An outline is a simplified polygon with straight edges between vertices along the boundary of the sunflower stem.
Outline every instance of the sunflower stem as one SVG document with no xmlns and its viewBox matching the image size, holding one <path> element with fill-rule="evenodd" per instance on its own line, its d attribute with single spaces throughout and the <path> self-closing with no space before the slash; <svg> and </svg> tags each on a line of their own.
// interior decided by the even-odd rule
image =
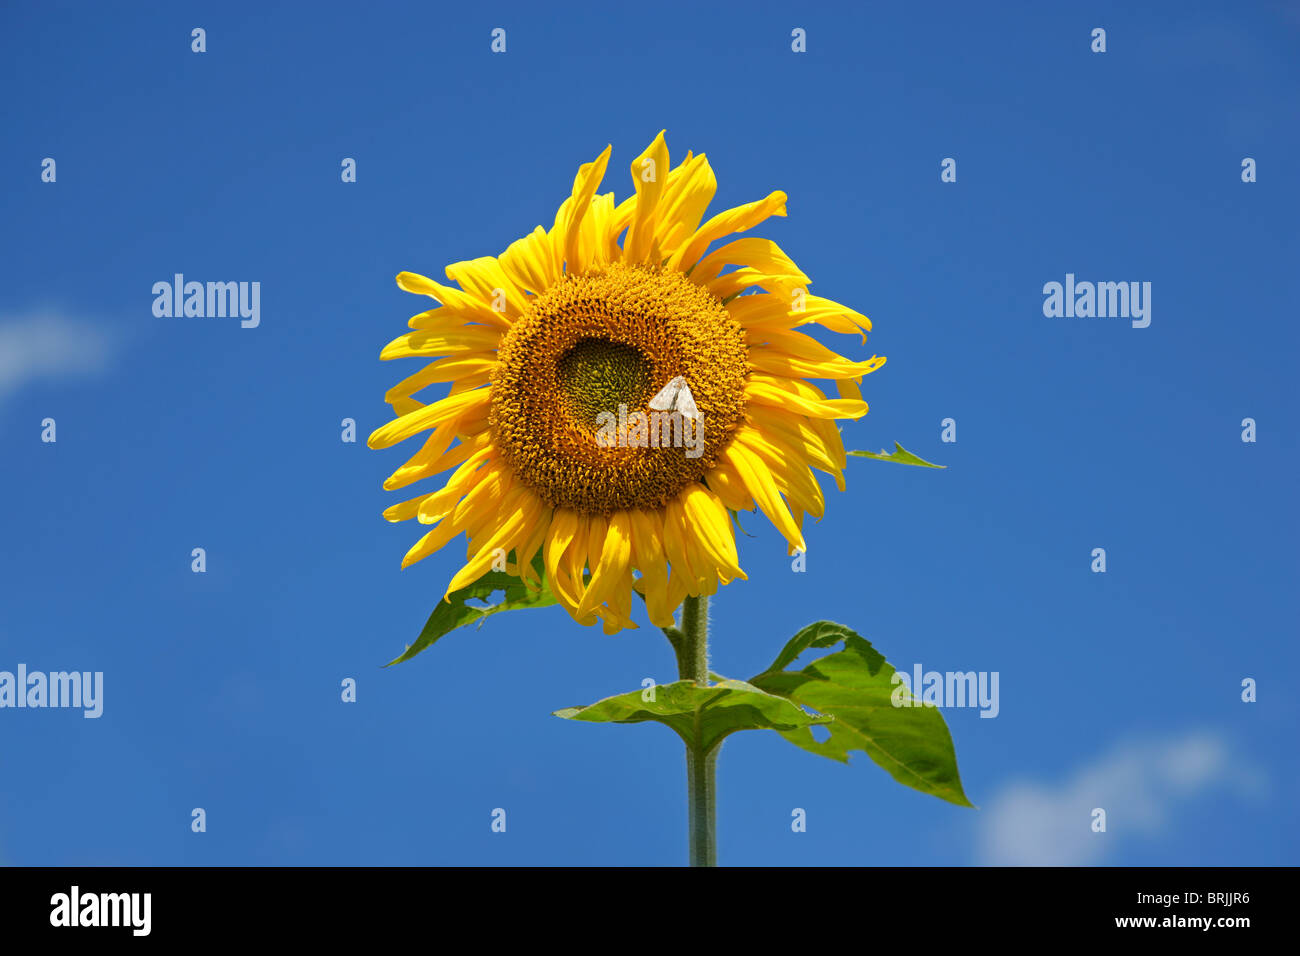
<svg viewBox="0 0 1300 956">
<path fill-rule="evenodd" d="M 716 866 L 716 763 L 719 744 L 707 749 L 700 745 L 700 714 L 696 712 L 695 741 L 686 743 L 689 840 L 689 860 L 692 867 Z M 698 686 L 709 686 L 708 641 L 708 597 L 702 594 L 697 597 L 687 596 L 682 604 L 680 641 L 673 641 L 678 660 L 679 679 L 694 681 Z"/>
<path fill-rule="evenodd" d="M 682 639 L 678 653 L 679 679 L 689 679 L 701 686 L 707 686 L 709 675 L 708 650 L 708 596 L 701 595 L 697 597 L 687 596 L 682 605 L 680 634 Z"/>
</svg>

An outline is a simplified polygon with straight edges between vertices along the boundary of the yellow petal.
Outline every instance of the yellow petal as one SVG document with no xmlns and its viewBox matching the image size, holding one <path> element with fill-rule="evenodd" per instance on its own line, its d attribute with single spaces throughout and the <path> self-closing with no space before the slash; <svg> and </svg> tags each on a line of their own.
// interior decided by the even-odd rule
<svg viewBox="0 0 1300 956">
<path fill-rule="evenodd" d="M 487 352 L 495 350 L 499 345 L 502 333 L 500 329 L 478 326 L 466 326 L 458 330 L 446 332 L 414 331 L 398 337 L 385 346 L 380 356 L 383 360 L 411 357 L 429 357 L 469 352 Z"/>
<path fill-rule="evenodd" d="M 391 506 L 383 511 L 383 517 L 390 522 L 400 522 L 415 517 L 421 504 L 434 493 L 426 493 Z"/>
<path fill-rule="evenodd" d="M 716 191 L 717 180 L 704 154 L 693 157 L 688 153 L 686 160 L 671 172 L 660 204 L 662 208 L 656 232 L 656 241 L 663 255 L 669 256 L 693 236 Z"/>
<path fill-rule="evenodd" d="M 490 372 L 497 362 L 491 358 L 469 355 L 459 355 L 436 360 L 391 388 L 385 393 L 385 401 L 391 405 L 395 405 L 431 384 L 475 378 Z"/>
<path fill-rule="evenodd" d="M 773 329 L 760 329 L 747 331 L 747 338 L 751 346 L 768 347 L 773 351 L 810 362 L 833 364 L 841 363 L 858 364 L 825 346 L 805 333 L 787 330 Z"/>
<path fill-rule="evenodd" d="M 399 287 L 410 293 L 426 295 L 452 309 L 459 314 L 473 316 L 474 321 L 500 328 L 507 328 L 508 325 L 499 314 L 493 312 L 489 304 L 466 292 L 442 285 L 427 277 L 414 273 L 404 271 L 398 274 L 396 280 Z"/>
<path fill-rule="evenodd" d="M 646 601 L 648 615 L 652 623 L 659 627 L 673 626 L 675 605 L 668 604 L 668 577 L 662 539 L 662 517 L 657 513 L 652 513 L 639 509 L 635 509 L 630 512 L 633 530 L 632 544 L 635 563 L 642 572 L 642 583 Z"/>
<path fill-rule="evenodd" d="M 455 522 L 454 517 L 448 517 L 419 539 L 408 551 L 403 558 L 401 566 L 404 569 L 439 550 L 464 529 Z"/>
<path fill-rule="evenodd" d="M 684 271 L 692 267 L 704 253 L 710 243 L 721 237 L 746 230 L 774 215 L 785 216 L 787 195 L 783 192 L 775 190 L 764 199 L 727 210 L 714 216 L 695 232 L 691 239 L 669 258 L 667 268 Z"/>
<path fill-rule="evenodd" d="M 824 512 L 824 499 L 820 487 L 805 462 L 775 441 L 770 441 L 753 429 L 748 427 L 738 430 L 733 440 L 756 454 L 767 467 L 782 493 L 795 505 L 815 517 L 820 518 Z"/>
<path fill-rule="evenodd" d="M 582 515 L 579 519 L 578 527 L 573 544 L 569 548 L 566 555 L 571 590 L 580 604 L 588 586 L 583 575 L 594 541 L 597 548 L 603 545 L 605 530 L 605 519 L 599 516 Z M 577 617 L 575 607 L 574 616 Z"/>
<path fill-rule="evenodd" d="M 486 528 L 494 528 L 498 526 L 513 492 L 519 491 L 519 487 L 511 470 L 501 462 L 495 461 L 488 464 L 474 476 L 472 484 L 455 507 L 455 514 L 459 523 L 469 532 L 471 537 L 476 537 Z"/>
<path fill-rule="evenodd" d="M 589 271 L 598 270 L 617 260 L 620 251 L 617 242 L 620 229 L 616 230 L 614 224 L 615 212 L 614 193 L 606 193 L 594 197 L 581 225 L 579 259 Z"/>
<path fill-rule="evenodd" d="M 664 543 L 665 553 L 672 567 L 672 574 L 680 576 L 691 594 L 699 594 L 699 583 L 706 575 L 706 570 L 702 568 L 698 573 L 691 564 L 685 543 L 685 517 L 680 498 L 676 498 L 668 502 L 664 510 Z"/>
<path fill-rule="evenodd" d="M 514 320 L 521 315 L 527 304 L 523 293 L 507 275 L 496 258 L 488 256 L 451 264 L 445 270 L 447 277 L 459 283 L 461 287 L 487 306 L 496 326 L 508 329 Z"/>
<path fill-rule="evenodd" d="M 734 511 L 751 511 L 755 506 L 752 498 L 745 490 L 744 484 L 729 463 L 720 460 L 708 472 L 705 477 L 708 487 L 715 492 L 726 507 Z"/>
<path fill-rule="evenodd" d="M 841 358 L 828 362 L 815 362 L 790 356 L 780 350 L 766 346 L 756 346 L 750 345 L 748 361 L 751 368 L 776 376 L 792 378 L 808 378 L 837 380 L 859 378 L 876 370 L 884 364 L 885 358 L 873 356 L 869 361 L 857 362 Z M 854 398 L 861 401 L 861 396 L 859 392 Z"/>
<path fill-rule="evenodd" d="M 729 516 L 717 495 L 702 484 L 692 483 L 679 496 L 698 543 L 708 555 L 713 566 L 728 580 L 737 578 L 746 579 L 746 575 L 740 567 Z"/>
<path fill-rule="evenodd" d="M 457 420 L 451 426 L 462 440 L 459 444 L 436 457 L 432 457 L 416 462 L 415 457 L 391 476 L 383 485 L 386 490 L 393 490 L 462 465 L 473 455 L 483 451 L 489 446 L 491 435 L 485 432 L 469 436 L 463 434 L 461 421 Z"/>
<path fill-rule="evenodd" d="M 592 569 L 592 578 L 577 612 L 582 615 L 605 603 L 614 592 L 629 567 L 630 555 L 631 521 L 627 511 L 619 511 L 610 514 L 604 541 L 599 552 L 599 559 Z M 589 559 L 595 552 L 590 552 Z"/>
<path fill-rule="evenodd" d="M 475 473 L 481 468 L 492 468 L 494 463 L 492 459 L 495 449 L 488 446 L 480 449 L 468 457 L 449 478 L 444 486 L 439 491 L 425 497 L 418 508 L 418 516 L 421 523 L 431 524 L 453 511 L 457 502 L 482 476 Z"/>
<path fill-rule="evenodd" d="M 578 515 L 570 509 L 557 509 L 554 513 L 544 547 L 543 560 L 552 591 L 560 603 L 572 614 L 577 610 L 579 599 L 571 588 L 571 579 L 567 569 L 563 566 L 562 559 L 576 537 L 579 525 Z"/>
<path fill-rule="evenodd" d="M 697 284 L 706 284 L 717 278 L 727 265 L 745 266 L 775 276 L 782 276 L 798 280 L 805 286 L 810 280 L 780 248 L 775 242 L 762 238 L 750 237 L 736 240 L 721 247 L 702 259 L 692 270 L 690 276 Z"/>
<path fill-rule="evenodd" d="M 448 450 L 456 437 L 456 420 L 450 420 L 432 431 L 422 448 L 384 482 L 384 489 L 395 490 L 408 485 L 426 475 L 426 469 L 431 463 L 439 460 Z"/>
<path fill-rule="evenodd" d="M 670 159 L 664 136 L 665 131 L 661 131 L 647 148 L 631 165 L 631 171 L 637 195 L 636 205 L 625 243 L 624 262 L 639 263 L 651 261 L 657 253 L 652 247 L 658 206 L 670 168 Z"/>
<path fill-rule="evenodd" d="M 374 431 L 368 438 L 368 445 L 373 449 L 390 447 L 420 431 L 435 427 L 443 422 L 451 420 L 469 412 L 479 405 L 487 406 L 490 402 L 490 389 L 482 388 L 477 390 L 454 395 L 402 416 Z"/>
<path fill-rule="evenodd" d="M 446 589 L 445 596 L 467 586 L 480 578 L 490 570 L 500 551 L 510 552 L 518 538 L 531 533 L 544 505 L 540 498 L 524 485 L 514 487 L 501 505 L 498 514 L 500 520 L 494 532 L 479 548 L 477 553 L 451 580 Z"/>
<path fill-rule="evenodd" d="M 760 459 L 750 450 L 734 442 L 724 451 L 724 457 L 733 465 L 748 490 L 762 511 L 795 550 L 806 550 L 803 537 L 784 503 L 768 469 Z"/>
<path fill-rule="evenodd" d="M 833 331 L 846 334 L 859 333 L 864 343 L 872 324 L 867 317 L 832 300 L 808 294 L 794 298 L 769 294 L 756 294 L 736 298 L 727 304 L 728 312 L 748 329 L 769 328 L 781 330 L 815 322 Z"/>
<path fill-rule="evenodd" d="M 748 401 L 793 411 L 813 418 L 828 419 L 850 418 L 856 419 L 866 415 L 869 409 L 865 402 L 842 399 L 813 400 L 772 386 L 751 376 L 746 385 L 745 393 Z"/>
<path fill-rule="evenodd" d="M 584 272 L 587 265 L 580 258 L 580 233 L 582 224 L 592 204 L 593 197 L 604 177 L 612 146 L 607 146 L 594 162 L 582 165 L 575 177 L 564 235 L 564 256 L 569 272 Z"/>
<path fill-rule="evenodd" d="M 747 291 L 759 288 L 789 298 L 806 293 L 807 278 L 795 267 L 785 272 L 744 267 L 717 277 L 700 285 L 717 298 L 725 302 Z"/>
<path fill-rule="evenodd" d="M 531 234 L 512 243 L 498 259 L 502 269 L 517 287 L 539 295 L 550 288 L 557 280 L 551 246 L 545 229 L 538 225 Z"/>
<path fill-rule="evenodd" d="M 746 406 L 746 417 L 765 438 L 783 445 L 789 453 L 836 477 L 838 486 L 843 490 L 843 473 L 847 460 L 845 452 L 837 431 L 833 432 L 834 438 L 829 442 L 813 428 L 811 423 L 802 416 L 794 415 L 769 406 L 750 404 Z"/>
<path fill-rule="evenodd" d="M 516 549 L 516 574 L 532 592 L 540 591 L 542 581 L 532 562 L 545 540 L 550 523 L 551 514 L 549 508 L 544 510 L 538 520 L 532 536 Z"/>
</svg>

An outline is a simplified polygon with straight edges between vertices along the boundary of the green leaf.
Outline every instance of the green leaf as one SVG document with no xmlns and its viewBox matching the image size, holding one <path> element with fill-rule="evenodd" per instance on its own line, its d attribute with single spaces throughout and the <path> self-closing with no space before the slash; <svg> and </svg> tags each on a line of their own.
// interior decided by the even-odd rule
<svg viewBox="0 0 1300 956">
<path fill-rule="evenodd" d="M 787 698 L 767 693 L 743 681 L 720 679 L 716 685 L 701 686 L 690 680 L 681 680 L 607 698 L 585 707 L 574 707 L 556 711 L 555 716 L 574 720 L 621 723 L 659 722 L 671 728 L 690 746 L 710 750 L 731 733 L 749 729 L 769 729 L 786 732 L 828 722 L 830 717 L 811 715 Z M 652 690 L 654 700 L 644 699 Z"/>
<path fill-rule="evenodd" d="M 971 807 L 961 785 L 952 739 L 940 710 L 911 697 L 904 685 L 891 681 L 896 670 L 862 637 L 844 625 L 822 620 L 802 629 L 785 647 L 769 669 L 751 680 L 752 685 L 833 718 L 828 740 L 818 742 L 807 726 L 780 731 L 785 738 L 805 750 L 842 762 L 849 762 L 850 751 L 861 751 L 899 782 L 957 805 Z M 819 658 L 797 672 L 784 669 L 806 650 L 831 647 L 843 643 L 842 649 Z M 908 706 L 895 706 L 895 701 L 905 702 Z"/>
<path fill-rule="evenodd" d="M 533 567 L 538 570 L 543 583 L 540 591 L 531 591 L 519 577 L 500 571 L 492 571 L 470 585 L 452 593 L 437 604 L 416 641 L 407 647 L 405 652 L 384 666 L 389 666 L 409 660 L 451 631 L 476 622 L 480 624 L 490 615 L 510 610 L 551 606 L 557 603 L 546 580 L 540 554 L 534 558 Z M 496 591 L 504 591 L 504 597 L 499 603 L 482 606 L 467 604 L 471 600 L 487 601 Z"/>
<path fill-rule="evenodd" d="M 906 450 L 899 443 L 895 442 L 896 452 L 887 454 L 883 449 L 878 453 L 860 450 L 849 450 L 847 455 L 863 457 L 902 464 L 935 468 L 946 468 L 947 466 L 930 463 Z"/>
</svg>

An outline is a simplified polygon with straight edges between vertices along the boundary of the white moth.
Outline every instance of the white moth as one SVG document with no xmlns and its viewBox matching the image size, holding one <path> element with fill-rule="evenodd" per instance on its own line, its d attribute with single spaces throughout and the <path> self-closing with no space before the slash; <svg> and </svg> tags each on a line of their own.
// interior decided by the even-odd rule
<svg viewBox="0 0 1300 956">
<path fill-rule="evenodd" d="M 679 375 L 673 378 L 650 400 L 649 405 L 651 409 L 661 411 L 677 411 L 685 418 L 693 420 L 699 418 L 699 412 L 688 384 L 684 377 Z"/>
</svg>

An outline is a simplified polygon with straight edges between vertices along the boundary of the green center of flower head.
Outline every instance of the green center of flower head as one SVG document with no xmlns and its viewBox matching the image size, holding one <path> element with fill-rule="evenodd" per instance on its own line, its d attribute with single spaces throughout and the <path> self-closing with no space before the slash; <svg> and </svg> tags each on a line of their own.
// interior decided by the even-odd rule
<svg viewBox="0 0 1300 956">
<path fill-rule="evenodd" d="M 598 338 L 583 338 L 566 352 L 557 362 L 557 378 L 567 410 L 574 420 L 589 428 L 598 428 L 598 415 L 605 412 L 617 415 L 620 405 L 627 409 L 637 409 L 648 398 L 651 385 L 651 366 L 640 351 L 633 346 Z"/>
</svg>

